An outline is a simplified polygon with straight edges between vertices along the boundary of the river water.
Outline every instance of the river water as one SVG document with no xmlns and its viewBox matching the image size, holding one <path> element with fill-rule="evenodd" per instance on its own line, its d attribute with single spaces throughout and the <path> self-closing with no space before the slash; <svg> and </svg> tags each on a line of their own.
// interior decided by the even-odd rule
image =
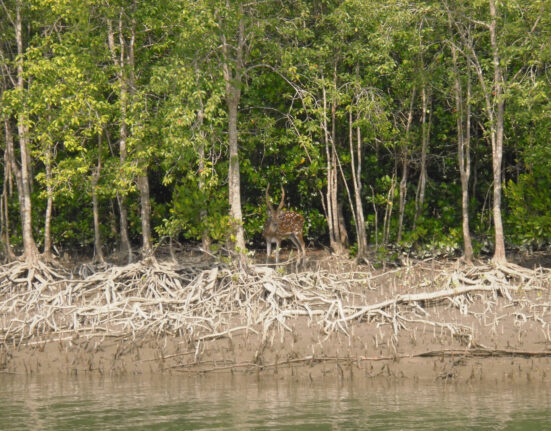
<svg viewBox="0 0 551 431">
<path fill-rule="evenodd" d="M 363 379 L 345 382 L 336 381 L 310 382 L 226 375 L 196 377 L 174 376 L 132 376 L 119 378 L 95 377 L 31 377 L 0 375 L 0 430 L 7 430 L 228 430 L 543 430 L 551 430 L 551 388 L 541 383 L 533 385 L 461 384 L 394 382 Z"/>
</svg>

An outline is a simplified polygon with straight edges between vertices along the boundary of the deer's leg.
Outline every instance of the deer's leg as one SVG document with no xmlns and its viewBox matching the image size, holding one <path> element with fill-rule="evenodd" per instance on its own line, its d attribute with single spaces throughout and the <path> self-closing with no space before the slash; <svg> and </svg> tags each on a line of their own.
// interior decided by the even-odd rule
<svg viewBox="0 0 551 431">
<path fill-rule="evenodd" d="M 299 248 L 299 253 L 303 255 L 301 256 L 305 256 L 306 252 L 306 249 L 305 244 L 303 240 L 303 236 L 301 231 L 298 232 L 294 234 L 294 235 L 297 242 L 298 243 L 297 248 Z"/>
<path fill-rule="evenodd" d="M 271 250 L 272 244 L 270 240 L 267 240 L 267 247 L 266 262 L 268 262 L 269 258 L 271 255 Z"/>
<path fill-rule="evenodd" d="M 299 258 L 302 253 L 302 250 L 301 245 L 296 235 L 296 234 L 292 233 L 289 237 L 297 249 L 299 256 Z"/>
<path fill-rule="evenodd" d="M 276 243 L 276 249 L 275 253 L 276 259 L 276 265 L 279 264 L 279 259 L 280 245 L 281 241 L 279 240 L 277 240 Z"/>
</svg>

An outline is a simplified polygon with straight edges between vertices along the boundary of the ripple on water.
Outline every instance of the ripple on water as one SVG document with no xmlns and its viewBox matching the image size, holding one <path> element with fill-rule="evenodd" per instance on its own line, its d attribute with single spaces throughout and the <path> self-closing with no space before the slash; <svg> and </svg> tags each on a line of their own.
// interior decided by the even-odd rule
<svg viewBox="0 0 551 431">
<path fill-rule="evenodd" d="M 314 384 L 265 379 L 260 381 L 248 377 L 214 376 L 193 378 L 177 376 L 128 377 L 124 378 L 77 377 L 51 378 L 42 377 L 0 376 L 0 429 L 11 430 L 136 430 L 211 430 L 215 429 L 256 430 L 469 430 L 537 430 L 551 429 L 551 390 L 544 386 L 492 386 L 395 383 L 378 383 L 366 379 L 343 384 L 333 381 Z"/>
</svg>

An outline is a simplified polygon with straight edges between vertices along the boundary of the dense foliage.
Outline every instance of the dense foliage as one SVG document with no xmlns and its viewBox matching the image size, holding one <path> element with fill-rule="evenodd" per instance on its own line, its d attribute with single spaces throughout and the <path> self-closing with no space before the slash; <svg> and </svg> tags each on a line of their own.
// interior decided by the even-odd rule
<svg viewBox="0 0 551 431">
<path fill-rule="evenodd" d="M 0 0 L 0 144 L 3 151 L 1 215 L 3 253 L 6 259 L 35 242 L 40 250 L 80 249 L 98 255 L 129 244 L 144 247 L 144 253 L 165 238 L 203 242 L 204 246 L 230 243 L 240 235 L 235 224 L 244 228 L 247 248 L 259 247 L 266 206 L 264 191 L 269 183 L 274 202 L 280 199 L 280 186 L 285 187 L 287 207 L 304 214 L 306 242 L 364 255 L 366 242 L 386 250 L 390 245 L 429 252 L 462 250 L 465 232 L 472 231 L 474 254 L 494 250 L 495 202 L 502 189 L 496 189 L 495 160 L 502 169 L 497 174 L 503 189 L 502 209 L 506 243 L 510 246 L 545 247 L 551 242 L 551 84 L 551 0 L 400 1 L 380 0 L 137 1 L 133 0 Z M 29 237 L 25 243 L 25 221 L 30 223 Z M 462 230 L 466 216 L 471 222 Z"/>
</svg>

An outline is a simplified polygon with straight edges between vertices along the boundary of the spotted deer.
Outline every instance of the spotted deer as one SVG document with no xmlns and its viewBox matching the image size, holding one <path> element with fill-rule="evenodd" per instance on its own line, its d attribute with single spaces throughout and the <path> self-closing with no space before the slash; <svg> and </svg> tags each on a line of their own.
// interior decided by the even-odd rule
<svg viewBox="0 0 551 431">
<path fill-rule="evenodd" d="M 281 211 L 284 203 L 285 192 L 282 186 L 282 192 L 281 201 L 276 210 L 272 205 L 269 195 L 269 183 L 266 190 L 266 200 L 268 217 L 264 225 L 263 234 L 267 243 L 267 261 L 271 255 L 272 242 L 276 244 L 276 264 L 279 264 L 279 253 L 281 241 L 284 239 L 289 238 L 297 248 L 299 255 L 299 261 L 306 254 L 306 248 L 303 239 L 303 230 L 304 220 L 303 216 L 295 212 L 289 211 Z"/>
</svg>

